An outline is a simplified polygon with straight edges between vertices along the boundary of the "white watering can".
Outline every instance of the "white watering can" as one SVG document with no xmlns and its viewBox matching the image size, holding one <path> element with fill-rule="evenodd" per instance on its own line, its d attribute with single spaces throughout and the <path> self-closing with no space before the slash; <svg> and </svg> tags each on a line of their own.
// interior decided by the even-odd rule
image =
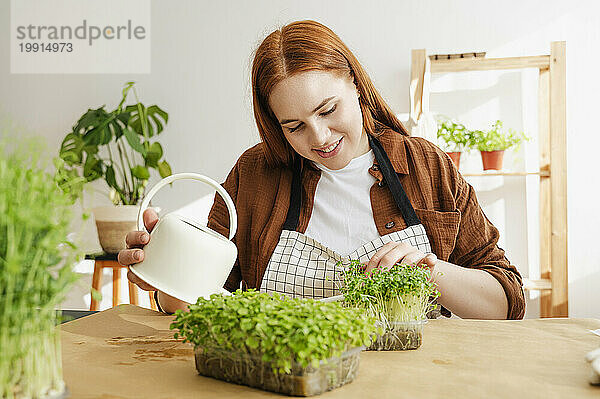
<svg viewBox="0 0 600 399">
<path fill-rule="evenodd" d="M 228 239 L 216 232 L 194 221 L 175 214 L 168 214 L 160 218 L 150 234 L 150 241 L 144 248 L 144 261 L 129 267 L 133 273 L 149 284 L 169 295 L 189 303 L 195 303 L 200 296 L 207 298 L 213 293 L 228 293 L 223 286 L 231 271 L 237 256 L 237 249 L 232 241 L 237 229 L 237 214 L 233 201 L 225 189 L 211 178 L 195 173 L 180 173 L 163 178 L 150 190 L 141 203 L 138 215 L 138 230 L 146 231 L 143 220 L 143 213 L 158 190 L 175 180 L 188 179 L 196 180 L 206 183 L 216 189 L 226 203 L 229 212 L 230 226 Z"/>
</svg>

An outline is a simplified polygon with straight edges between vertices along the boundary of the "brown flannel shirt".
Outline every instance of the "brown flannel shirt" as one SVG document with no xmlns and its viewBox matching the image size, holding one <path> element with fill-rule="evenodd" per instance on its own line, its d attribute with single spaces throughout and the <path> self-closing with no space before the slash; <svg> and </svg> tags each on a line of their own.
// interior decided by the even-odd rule
<svg viewBox="0 0 600 399">
<path fill-rule="evenodd" d="M 441 150 L 425 139 L 404 136 L 388 128 L 383 128 L 377 137 L 383 146 L 417 215 L 425 227 L 433 251 L 439 259 L 464 267 L 482 269 L 494 276 L 504 288 L 508 301 L 508 319 L 522 319 L 525 311 L 525 301 L 520 272 L 506 259 L 504 250 L 497 246 L 499 232 L 486 217 L 479 205 L 473 188 L 462 177 L 448 156 Z M 223 184 L 235 203 L 238 215 L 238 228 L 234 241 L 238 249 L 238 258 L 224 287 L 230 291 L 237 289 L 242 281 L 243 288 L 259 288 L 269 260 L 279 240 L 290 202 L 292 170 L 287 168 L 271 168 L 266 164 L 264 143 L 260 143 L 244 152 L 238 160 Z M 376 228 L 381 236 L 407 227 L 388 189 L 384 182 L 374 184 L 369 191 Z M 302 177 L 302 205 L 297 232 L 305 233 L 312 211 L 315 191 L 321 172 L 308 162 L 304 162 Z M 217 194 L 208 219 L 208 227 L 228 237 L 229 218 L 226 204 Z M 368 172 L 381 182 L 383 177 L 375 162 Z"/>
</svg>

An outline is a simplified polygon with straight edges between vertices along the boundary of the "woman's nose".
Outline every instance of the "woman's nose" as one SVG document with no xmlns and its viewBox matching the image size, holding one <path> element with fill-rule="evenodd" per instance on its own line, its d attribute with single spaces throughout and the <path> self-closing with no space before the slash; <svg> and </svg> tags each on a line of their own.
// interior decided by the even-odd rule
<svg viewBox="0 0 600 399">
<path fill-rule="evenodd" d="M 316 124 L 311 127 L 312 143 L 314 147 L 320 147 L 325 145 L 330 144 L 329 141 L 331 134 L 330 130 L 328 126 L 319 124 Z"/>
</svg>

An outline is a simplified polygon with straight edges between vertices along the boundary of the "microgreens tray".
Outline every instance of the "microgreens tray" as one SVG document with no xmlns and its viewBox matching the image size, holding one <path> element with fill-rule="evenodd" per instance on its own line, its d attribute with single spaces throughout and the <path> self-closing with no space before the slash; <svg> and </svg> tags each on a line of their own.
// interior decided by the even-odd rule
<svg viewBox="0 0 600 399">
<path fill-rule="evenodd" d="M 230 296 L 215 294 L 208 299 L 200 297 L 196 303 L 190 306 L 190 312 L 178 311 L 170 329 L 178 329 L 175 338 L 181 337 L 195 346 L 196 366 L 200 374 L 236 383 L 291 395 L 309 396 L 321 393 L 352 381 L 358 372 L 359 352 L 370 343 L 376 330 L 375 320 L 359 309 L 343 307 L 340 303 L 325 303 L 310 299 L 288 298 L 281 295 L 238 290 Z"/>
</svg>

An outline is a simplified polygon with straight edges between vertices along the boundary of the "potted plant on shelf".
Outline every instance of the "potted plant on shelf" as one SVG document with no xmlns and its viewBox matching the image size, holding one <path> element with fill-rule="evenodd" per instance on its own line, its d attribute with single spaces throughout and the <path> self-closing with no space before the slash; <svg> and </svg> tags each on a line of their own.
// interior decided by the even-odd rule
<svg viewBox="0 0 600 399">
<path fill-rule="evenodd" d="M 397 264 L 388 270 L 376 268 L 369 274 L 364 273 L 365 266 L 357 260 L 352 260 L 349 266 L 344 268 L 343 275 L 344 284 L 341 288 L 345 305 L 361 309 L 369 316 L 376 320 L 376 326 L 382 330 L 367 350 L 401 350 L 416 349 L 421 345 L 423 326 L 427 319 L 427 313 L 437 308 L 436 299 L 440 295 L 436 285 L 431 278 L 431 273 L 428 268 Z"/>
<path fill-rule="evenodd" d="M 13 136 L 9 145 L 6 135 L 4 143 L 0 143 L 0 398 L 61 398 L 67 395 L 62 373 L 60 338 L 57 326 L 60 316 L 56 310 L 71 286 L 78 278 L 72 267 L 80 255 L 74 244 L 67 241 L 71 214 L 72 200 L 68 193 L 60 189 L 52 176 L 45 172 L 47 166 L 39 155 L 44 153 L 38 144 L 40 138 L 23 139 Z"/>
<path fill-rule="evenodd" d="M 518 149 L 521 142 L 530 140 L 523 132 L 517 133 L 511 128 L 508 133 L 502 131 L 503 124 L 500 120 L 496 120 L 490 129 L 486 131 L 477 130 L 473 132 L 473 141 L 476 147 L 481 153 L 483 170 L 502 170 L 504 151 L 512 147 Z"/>
<path fill-rule="evenodd" d="M 437 136 L 439 145 L 450 157 L 458 169 L 460 164 L 460 159 L 461 153 L 469 149 L 471 142 L 471 131 L 466 128 L 463 124 L 443 116 L 437 116 L 438 125 Z"/>
<path fill-rule="evenodd" d="M 122 98 L 116 109 L 109 112 L 105 110 L 105 106 L 95 109 L 90 109 L 84 113 L 63 140 L 60 150 L 60 158 L 64 161 L 57 167 L 57 177 L 64 183 L 83 176 L 87 183 L 100 179 L 104 180 L 109 190 L 108 196 L 115 206 L 109 207 L 93 208 L 100 244 L 106 253 L 116 253 L 125 247 L 124 238 L 128 231 L 135 230 L 138 206 L 142 198 L 152 169 L 156 170 L 163 178 L 171 174 L 171 167 L 163 157 L 163 148 L 156 139 L 159 134 L 164 131 L 164 126 L 168 121 L 168 114 L 156 105 L 146 106 L 139 101 L 133 82 L 127 82 L 122 92 Z M 135 95 L 135 104 L 125 105 L 130 90 Z M 78 184 L 73 194 L 77 195 L 81 194 L 82 184 Z"/>
<path fill-rule="evenodd" d="M 243 292 L 239 289 L 230 296 L 215 293 L 208 299 L 200 297 L 196 303 L 189 306 L 189 312 L 177 311 L 170 329 L 178 329 L 174 338 L 182 337 L 195 346 L 195 359 L 197 371 L 202 375 L 284 394 L 306 396 L 316 395 L 348 383 L 354 379 L 358 371 L 360 351 L 369 344 L 375 329 L 373 320 L 366 317 L 357 309 L 344 308 L 338 303 L 325 303 L 309 299 L 291 299 L 277 294 L 271 295 L 250 290 Z"/>
</svg>

